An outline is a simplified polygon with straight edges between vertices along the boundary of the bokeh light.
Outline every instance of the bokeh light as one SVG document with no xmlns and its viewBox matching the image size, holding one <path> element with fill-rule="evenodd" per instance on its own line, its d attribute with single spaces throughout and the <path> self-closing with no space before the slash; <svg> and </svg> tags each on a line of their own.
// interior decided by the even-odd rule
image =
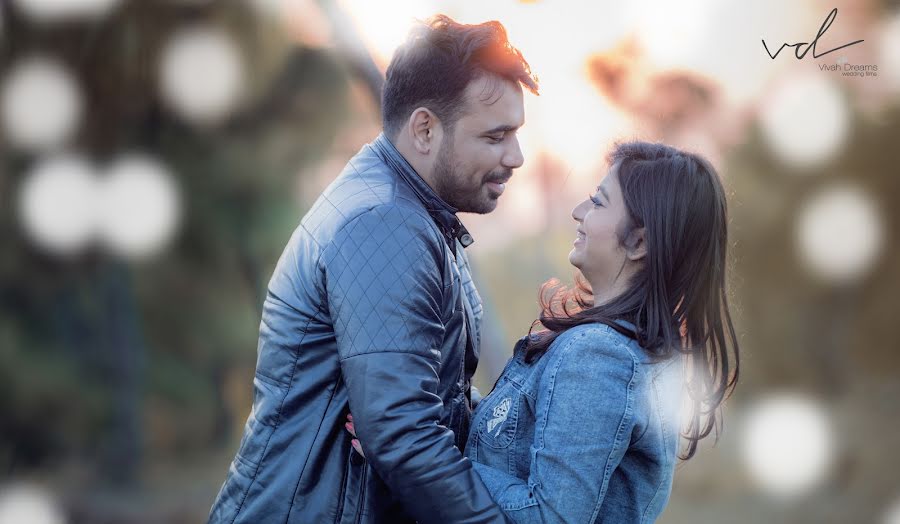
<svg viewBox="0 0 900 524">
<path fill-rule="evenodd" d="M 769 146 L 783 161 L 796 167 L 809 168 L 824 164 L 839 152 L 849 132 L 850 121 L 849 110 L 838 88 L 821 75 L 810 75 L 792 79 L 780 85 L 772 94 L 761 101 L 761 124 Z"/>
<path fill-rule="evenodd" d="M 825 478 L 833 459 L 834 447 L 832 430 L 827 412 L 817 401 L 804 395 L 785 393 L 778 395 L 771 395 L 759 401 L 746 415 L 742 449 L 742 458 L 752 478 L 763 491 L 778 497 L 789 497 L 802 494 L 813 488 Z"/>
<path fill-rule="evenodd" d="M 844 184 L 822 189 L 803 205 L 796 223 L 796 240 L 801 258 L 808 268 L 821 277 L 836 282 L 850 281 L 864 275 L 876 260 L 884 245 L 884 229 L 876 206 L 871 197 L 856 187 Z"/>
<path fill-rule="evenodd" d="M 883 27 L 880 37 L 879 75 L 884 75 L 889 83 L 890 87 L 896 91 L 900 91 L 900 12 L 898 12 L 886 20 Z"/>
<path fill-rule="evenodd" d="M 404 40 L 415 19 L 424 19 L 440 10 L 433 0 L 392 0 L 390 9 L 386 9 L 384 4 L 363 0 L 339 0 L 339 4 L 350 13 L 357 22 L 357 27 L 364 41 L 376 55 L 376 59 L 386 64 L 393 52 Z"/>
<path fill-rule="evenodd" d="M 98 221 L 101 238 L 113 252 L 127 257 L 140 258 L 155 254 L 167 244 L 176 230 L 181 215 L 179 194 L 172 176 L 162 164 L 145 156 L 131 155 L 122 158 L 112 166 L 102 187 L 100 215 Z"/>
<path fill-rule="evenodd" d="M 77 126 L 82 113 L 83 100 L 75 80 L 67 68 L 54 59 L 34 55 L 15 64 L 4 81 L 2 89 L 2 115 L 4 128 L 12 144 L 28 150 L 41 150 L 61 145 L 70 137 Z"/>
<path fill-rule="evenodd" d="M 170 106 L 183 117 L 197 124 L 216 124 L 228 115 L 239 101 L 245 82 L 244 62 L 239 49 L 230 36 L 218 29 L 210 27 L 196 27 L 183 30 L 172 37 L 163 52 L 160 67 L 160 90 Z"/>
<path fill-rule="evenodd" d="M 634 13 L 634 21 L 639 41 L 651 60 L 659 66 L 672 66 L 681 65 L 686 58 L 696 56 L 699 48 L 705 41 L 710 26 L 713 3 L 709 0 L 689 0 L 682 2 L 669 2 L 662 0 L 641 0 L 627 4 Z"/>
<path fill-rule="evenodd" d="M 900 524 L 900 500 L 897 500 L 891 505 L 887 509 L 882 520 L 882 524 Z"/>
<path fill-rule="evenodd" d="M 41 22 L 50 22 L 65 19 L 73 18 L 96 17 L 108 12 L 121 0 L 14 0 L 18 7 L 34 19 Z"/>
<path fill-rule="evenodd" d="M 47 490 L 36 486 L 25 484 L 8 485 L 0 491 L 0 524 L 64 524 L 67 520 L 55 499 Z"/>
<path fill-rule="evenodd" d="M 71 254 L 83 249 L 95 233 L 96 178 L 92 168 L 86 160 L 72 155 L 60 155 L 40 162 L 25 178 L 21 188 L 19 204 L 20 217 L 26 233 L 34 243 L 50 252 L 61 254 Z"/>
</svg>

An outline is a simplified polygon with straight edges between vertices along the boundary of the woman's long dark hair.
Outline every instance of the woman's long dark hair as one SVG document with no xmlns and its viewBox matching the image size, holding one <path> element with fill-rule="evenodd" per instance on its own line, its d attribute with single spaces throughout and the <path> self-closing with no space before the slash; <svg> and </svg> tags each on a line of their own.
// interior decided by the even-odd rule
<svg viewBox="0 0 900 524">
<path fill-rule="evenodd" d="M 665 359 L 678 353 L 685 354 L 687 389 L 692 403 L 692 416 L 681 432 L 688 444 L 679 456 L 685 461 L 695 454 L 698 443 L 715 429 L 718 438 L 722 403 L 733 391 L 739 375 L 739 353 L 737 339 L 730 315 L 726 290 L 727 210 L 725 191 L 713 166 L 702 157 L 661 144 L 635 141 L 616 144 L 606 159 L 611 169 L 616 169 L 630 221 L 619 234 L 622 245 L 631 229 L 644 227 L 647 253 L 639 270 L 630 281 L 624 293 L 594 308 L 591 287 L 579 273 L 573 287 L 563 287 L 555 279 L 544 283 L 540 291 L 541 316 L 532 324 L 532 331 L 539 322 L 545 329 L 530 336 L 525 359 L 530 362 L 544 354 L 559 334 L 576 325 L 601 322 L 633 338 L 656 359 Z M 627 320 L 636 326 L 634 333 L 615 323 L 618 319 Z"/>
</svg>

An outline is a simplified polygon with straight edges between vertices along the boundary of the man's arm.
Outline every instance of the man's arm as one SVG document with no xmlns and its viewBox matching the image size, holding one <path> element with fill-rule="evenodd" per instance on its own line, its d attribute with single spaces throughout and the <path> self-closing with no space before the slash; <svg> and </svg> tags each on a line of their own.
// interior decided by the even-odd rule
<svg viewBox="0 0 900 524">
<path fill-rule="evenodd" d="M 441 241 L 427 217 L 401 207 L 379 206 L 350 221 L 335 237 L 334 242 L 324 252 L 328 304 L 335 331 L 342 370 L 357 433 L 367 459 L 413 518 L 422 523 L 486 523 L 508 522 L 467 459 L 456 449 L 452 432 L 439 423 L 443 407 L 438 391 L 444 328 L 442 320 L 443 292 Z"/>
</svg>

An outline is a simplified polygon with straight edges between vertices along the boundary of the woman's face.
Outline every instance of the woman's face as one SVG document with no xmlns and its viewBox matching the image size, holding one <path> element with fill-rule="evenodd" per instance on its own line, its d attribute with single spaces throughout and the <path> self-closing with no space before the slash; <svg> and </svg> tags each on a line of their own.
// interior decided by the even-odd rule
<svg viewBox="0 0 900 524">
<path fill-rule="evenodd" d="M 630 224 L 617 173 L 618 164 L 611 167 L 599 186 L 582 202 L 573 209 L 572 215 L 577 223 L 577 236 L 569 256 L 570 263 L 579 269 L 591 285 L 595 292 L 623 288 L 633 269 L 631 265 L 639 258 L 633 250 L 627 250 L 620 241 L 620 234 L 624 237 Z M 643 249 L 642 238 L 638 245 Z"/>
</svg>

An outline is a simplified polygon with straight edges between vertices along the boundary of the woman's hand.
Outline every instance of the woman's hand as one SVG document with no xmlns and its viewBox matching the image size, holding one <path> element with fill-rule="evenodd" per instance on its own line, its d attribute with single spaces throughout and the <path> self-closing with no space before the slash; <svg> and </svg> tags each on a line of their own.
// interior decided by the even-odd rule
<svg viewBox="0 0 900 524">
<path fill-rule="evenodd" d="M 347 418 L 348 422 L 345 423 L 345 427 L 350 434 L 354 437 L 351 441 L 351 444 L 354 450 L 358 453 L 365 459 L 365 456 L 355 432 L 355 427 L 354 427 L 352 414 L 348 414 Z"/>
</svg>

